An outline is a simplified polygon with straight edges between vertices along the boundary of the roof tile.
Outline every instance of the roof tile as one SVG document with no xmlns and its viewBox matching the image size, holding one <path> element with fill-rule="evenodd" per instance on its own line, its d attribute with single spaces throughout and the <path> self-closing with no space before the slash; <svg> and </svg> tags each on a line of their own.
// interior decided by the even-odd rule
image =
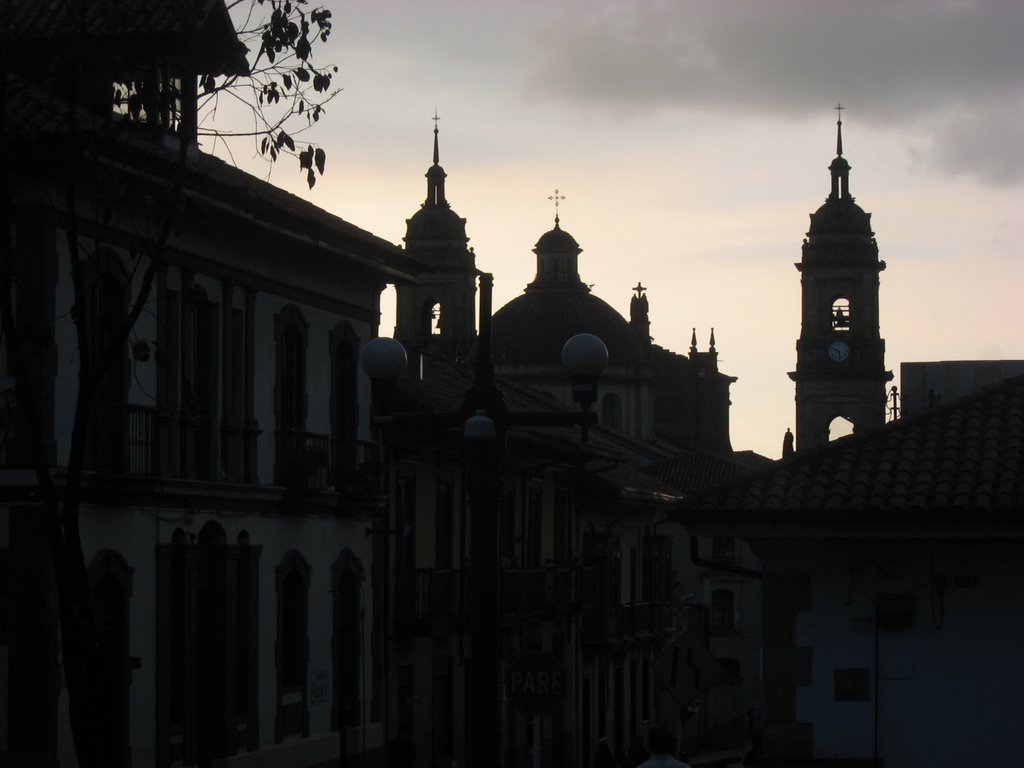
<svg viewBox="0 0 1024 768">
<path fill-rule="evenodd" d="M 877 430 L 848 438 L 776 463 L 761 472 L 702 492 L 684 501 L 684 508 L 706 510 L 732 508 L 763 510 L 775 508 L 778 501 L 789 510 L 830 510 L 879 509 L 901 511 L 990 509 L 1013 510 L 1024 502 L 1024 376 L 1017 376 L 962 399 L 885 425 Z"/>
</svg>

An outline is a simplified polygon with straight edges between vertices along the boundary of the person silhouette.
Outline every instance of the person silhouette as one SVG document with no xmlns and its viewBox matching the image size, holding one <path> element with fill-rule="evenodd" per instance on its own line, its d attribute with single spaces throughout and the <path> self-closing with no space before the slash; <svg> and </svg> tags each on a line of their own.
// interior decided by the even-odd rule
<svg viewBox="0 0 1024 768">
<path fill-rule="evenodd" d="M 782 458 L 783 460 L 791 458 L 794 454 L 794 435 L 788 427 L 784 436 L 782 452 Z"/>
</svg>

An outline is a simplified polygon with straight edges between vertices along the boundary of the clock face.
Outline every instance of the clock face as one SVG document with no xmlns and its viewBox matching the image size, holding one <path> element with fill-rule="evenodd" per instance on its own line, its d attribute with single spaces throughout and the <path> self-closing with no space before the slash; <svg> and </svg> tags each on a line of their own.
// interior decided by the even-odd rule
<svg viewBox="0 0 1024 768">
<path fill-rule="evenodd" d="M 828 353 L 829 357 L 832 361 L 839 362 L 845 361 L 849 357 L 850 351 L 849 345 L 846 341 L 840 340 L 835 340 L 828 345 Z"/>
</svg>

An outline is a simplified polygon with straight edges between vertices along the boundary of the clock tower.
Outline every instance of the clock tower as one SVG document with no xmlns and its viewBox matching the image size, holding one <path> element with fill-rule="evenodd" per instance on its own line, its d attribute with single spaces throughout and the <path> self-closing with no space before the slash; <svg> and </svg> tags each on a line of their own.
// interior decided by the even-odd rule
<svg viewBox="0 0 1024 768">
<path fill-rule="evenodd" d="M 810 216 L 810 228 L 802 246 L 802 260 L 795 265 L 801 276 L 802 296 L 801 333 L 797 343 L 797 366 L 789 375 L 795 384 L 797 450 L 813 449 L 828 443 L 831 422 L 840 417 L 852 422 L 855 432 L 884 425 L 886 410 L 886 385 L 894 375 L 884 367 L 884 340 L 879 336 L 879 274 L 887 266 L 878 257 L 878 249 L 868 214 L 856 204 L 849 187 L 850 165 L 843 156 L 841 111 L 837 126 L 837 155 L 830 165 L 831 190 L 823 205 Z"/>
</svg>

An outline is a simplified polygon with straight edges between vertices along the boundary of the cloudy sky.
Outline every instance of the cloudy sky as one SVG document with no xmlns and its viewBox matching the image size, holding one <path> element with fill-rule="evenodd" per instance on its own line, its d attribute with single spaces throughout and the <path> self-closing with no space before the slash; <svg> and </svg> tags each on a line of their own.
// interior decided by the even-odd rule
<svg viewBox="0 0 1024 768">
<path fill-rule="evenodd" d="M 329 0 L 335 28 L 323 58 L 338 64 L 341 92 L 315 136 L 328 152 L 328 173 L 310 192 L 289 165 L 275 169 L 271 181 L 396 244 L 425 195 L 436 107 L 449 202 L 466 221 L 480 268 L 495 273 L 495 307 L 519 295 L 536 269 L 532 246 L 553 223 L 552 193 L 561 190 L 560 224 L 581 243 L 580 274 L 596 294 L 627 316 L 631 285 L 647 285 L 655 343 L 686 353 L 694 326 L 702 350 L 714 326 L 721 370 L 739 378 L 732 388 L 732 445 L 778 457 L 783 434 L 794 422 L 792 371 L 800 327 L 798 262 L 808 219 L 829 192 L 828 166 L 835 154 L 835 104 L 843 103 L 844 155 L 852 165 L 851 190 L 871 218 L 887 270 L 881 274 L 881 330 L 897 385 L 901 361 L 1024 358 L 1024 163 L 1018 150 L 1024 122 L 1024 4 L 1016 0 L 893 0 L 825 1 L 555 0 L 402 2 Z M 394 316 L 386 314 L 380 333 L 390 336 Z"/>
</svg>

